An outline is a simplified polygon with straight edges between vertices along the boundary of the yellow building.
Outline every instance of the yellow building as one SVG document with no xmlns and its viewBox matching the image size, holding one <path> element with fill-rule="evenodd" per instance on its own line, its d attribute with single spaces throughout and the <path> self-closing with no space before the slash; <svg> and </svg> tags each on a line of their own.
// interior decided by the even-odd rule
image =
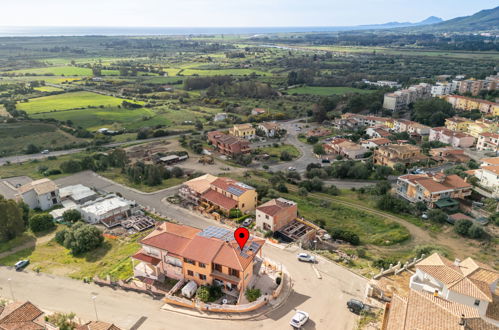
<svg viewBox="0 0 499 330">
<path fill-rule="evenodd" d="M 451 103 L 454 109 L 465 111 L 479 110 L 482 113 L 487 116 L 499 116 L 499 104 L 497 103 L 481 99 L 472 98 L 458 95 L 448 95 L 443 98 L 448 102 Z"/>
<path fill-rule="evenodd" d="M 468 133 L 474 137 L 477 138 L 483 133 L 489 132 L 492 133 L 496 132 L 499 128 L 499 126 L 495 123 L 488 120 L 478 120 L 473 123 L 468 124 Z"/>
<path fill-rule="evenodd" d="M 247 123 L 246 124 L 242 124 L 236 125 L 229 129 L 229 134 L 240 138 L 251 139 L 255 138 L 256 134 L 256 130 L 251 124 Z"/>
<path fill-rule="evenodd" d="M 457 132 L 466 132 L 468 131 L 468 127 L 472 122 L 472 121 L 466 118 L 456 116 L 451 118 L 446 119 L 445 123 L 445 127 L 450 130 Z"/>
<path fill-rule="evenodd" d="M 386 166 L 394 168 L 395 164 L 400 163 L 408 167 L 412 164 L 418 162 L 425 161 L 429 158 L 421 153 L 421 150 L 418 146 L 406 144 L 394 145 L 396 144 L 390 144 L 392 145 L 381 146 L 376 150 L 374 152 L 374 164 Z"/>
</svg>

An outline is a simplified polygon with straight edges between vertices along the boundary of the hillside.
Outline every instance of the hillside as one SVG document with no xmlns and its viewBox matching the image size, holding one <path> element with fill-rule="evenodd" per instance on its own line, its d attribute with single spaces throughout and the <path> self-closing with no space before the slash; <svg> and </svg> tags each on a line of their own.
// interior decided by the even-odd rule
<svg viewBox="0 0 499 330">
<path fill-rule="evenodd" d="M 410 27 L 400 28 L 400 30 L 415 32 L 464 32 L 487 31 L 495 31 L 499 30 L 499 7 L 491 9 L 483 10 L 470 16 L 459 17 L 445 21 L 439 23 L 415 27 Z"/>
</svg>

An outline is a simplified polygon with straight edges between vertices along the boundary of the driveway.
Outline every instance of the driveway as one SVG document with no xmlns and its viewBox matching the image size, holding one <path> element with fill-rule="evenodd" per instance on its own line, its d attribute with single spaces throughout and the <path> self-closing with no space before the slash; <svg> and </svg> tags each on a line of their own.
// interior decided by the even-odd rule
<svg viewBox="0 0 499 330">
<path fill-rule="evenodd" d="M 92 298 L 95 295 L 98 320 L 112 322 L 124 329 L 128 329 L 145 317 L 145 321 L 138 329 L 221 329 L 226 330 L 243 329 L 289 329 L 289 321 L 297 309 L 307 311 L 312 319 L 302 329 L 354 329 L 358 317 L 347 310 L 346 303 L 350 298 L 362 298 L 367 280 L 335 264 L 320 259 L 316 266 L 323 278 L 318 279 L 312 265 L 298 262 L 295 255 L 300 251 L 296 248 L 285 250 L 271 246 L 265 246 L 263 251 L 264 255 L 285 265 L 293 278 L 293 292 L 284 305 L 266 315 L 251 320 L 239 321 L 205 319 L 168 311 L 160 310 L 162 302 L 145 295 L 102 287 L 62 277 L 28 271 L 18 272 L 6 267 L 0 267 L 0 296 L 12 298 L 8 279 L 11 278 L 12 292 L 16 300 L 29 300 L 43 309 L 56 312 L 74 312 L 84 320 L 96 319 Z"/>
</svg>

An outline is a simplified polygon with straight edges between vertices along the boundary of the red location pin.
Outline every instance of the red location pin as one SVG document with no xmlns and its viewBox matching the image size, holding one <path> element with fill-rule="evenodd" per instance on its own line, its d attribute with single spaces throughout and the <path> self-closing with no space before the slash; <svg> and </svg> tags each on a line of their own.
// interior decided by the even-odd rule
<svg viewBox="0 0 499 330">
<path fill-rule="evenodd" d="M 249 238 L 249 230 L 243 227 L 239 227 L 241 228 L 237 228 L 234 233 L 234 237 L 240 247 L 241 251 L 242 251 L 245 245 Z"/>
</svg>

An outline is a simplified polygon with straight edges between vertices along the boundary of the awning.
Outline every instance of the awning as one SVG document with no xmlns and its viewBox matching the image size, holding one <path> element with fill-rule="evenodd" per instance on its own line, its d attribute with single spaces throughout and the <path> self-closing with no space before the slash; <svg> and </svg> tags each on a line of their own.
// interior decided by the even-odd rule
<svg viewBox="0 0 499 330">
<path fill-rule="evenodd" d="M 434 203 L 439 208 L 443 208 L 455 206 L 459 205 L 459 203 L 455 200 L 451 198 L 444 198 L 446 199 L 441 199 Z"/>
</svg>

